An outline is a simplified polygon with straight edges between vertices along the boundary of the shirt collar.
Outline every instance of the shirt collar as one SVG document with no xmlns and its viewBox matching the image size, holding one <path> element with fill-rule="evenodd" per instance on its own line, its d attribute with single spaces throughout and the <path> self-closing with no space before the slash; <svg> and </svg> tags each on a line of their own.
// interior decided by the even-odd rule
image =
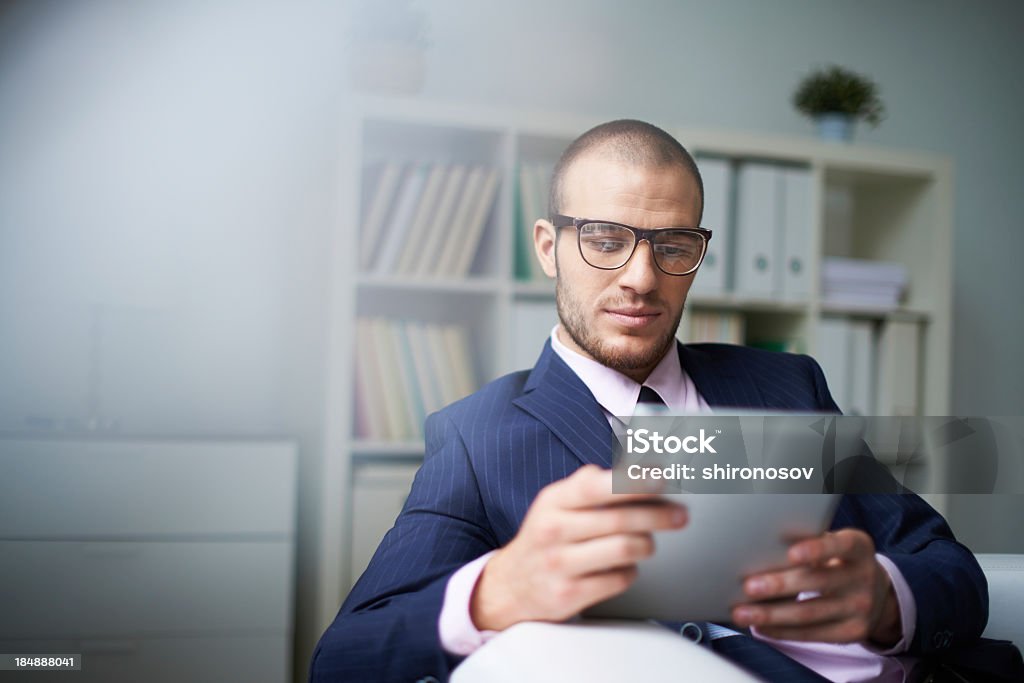
<svg viewBox="0 0 1024 683">
<path fill-rule="evenodd" d="M 629 416 L 633 414 L 640 393 L 641 385 L 625 375 L 577 352 L 562 343 L 558 336 L 559 324 L 552 329 L 551 338 L 552 348 L 585 384 L 605 411 L 614 416 Z M 688 386 L 680 362 L 677 348 L 674 343 L 645 381 L 645 385 L 656 391 L 664 400 L 670 411 L 685 411 Z"/>
</svg>

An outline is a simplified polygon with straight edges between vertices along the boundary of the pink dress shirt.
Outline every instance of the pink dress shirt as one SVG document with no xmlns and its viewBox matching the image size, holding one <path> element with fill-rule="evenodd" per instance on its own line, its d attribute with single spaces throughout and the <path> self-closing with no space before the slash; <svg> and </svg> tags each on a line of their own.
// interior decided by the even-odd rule
<svg viewBox="0 0 1024 683">
<path fill-rule="evenodd" d="M 753 635 L 826 678 L 839 683 L 867 681 L 902 682 L 915 665 L 916 658 L 898 655 L 905 652 L 913 638 L 916 621 L 916 604 L 910 589 L 898 568 L 886 556 L 875 554 L 892 581 L 900 611 L 903 638 L 893 647 L 882 651 L 860 643 L 838 644 L 777 640 L 763 635 L 752 629 Z M 449 579 L 439 620 L 440 641 L 445 650 L 454 655 L 469 655 L 498 632 L 479 631 L 472 622 L 469 609 L 472 593 L 492 551 L 463 566 Z M 554 352 L 575 372 L 590 390 L 610 421 L 621 415 L 632 415 L 642 386 L 622 374 L 571 350 L 560 341 L 557 326 L 552 330 L 551 341 Z M 670 410 L 683 414 L 707 413 L 711 411 L 688 375 L 681 367 L 677 353 L 669 352 L 658 364 L 644 383 L 660 395 Z M 736 631 L 716 626 L 710 634 L 712 638 L 732 636 Z M 799 595 L 798 600 L 814 596 L 809 593 Z"/>
</svg>

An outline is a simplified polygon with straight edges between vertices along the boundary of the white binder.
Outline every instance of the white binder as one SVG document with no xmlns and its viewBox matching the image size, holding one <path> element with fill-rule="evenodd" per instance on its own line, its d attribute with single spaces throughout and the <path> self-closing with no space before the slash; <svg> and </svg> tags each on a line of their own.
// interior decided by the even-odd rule
<svg viewBox="0 0 1024 683">
<path fill-rule="evenodd" d="M 891 320 L 883 321 L 878 344 L 878 378 L 876 411 L 878 415 L 913 416 L 918 413 L 919 352 L 919 328 L 916 322 Z"/>
<path fill-rule="evenodd" d="M 704 260 L 695 277 L 691 291 L 699 295 L 718 295 L 727 291 L 729 261 L 730 238 L 732 227 L 731 203 L 732 199 L 733 179 L 731 165 L 727 160 L 711 158 L 698 158 L 697 161 L 704 185 L 704 207 L 701 225 L 713 230 L 713 237 L 709 244 Z"/>
<path fill-rule="evenodd" d="M 815 357 L 822 369 L 831 395 L 841 410 L 845 412 L 850 410 L 852 393 L 851 384 L 850 322 L 844 318 L 824 317 L 819 322 L 817 328 L 817 350 Z"/>
<path fill-rule="evenodd" d="M 848 413 L 869 416 L 875 415 L 875 396 L 876 352 L 874 334 L 874 323 L 869 320 L 853 320 L 849 323 L 849 351 L 850 355 L 849 370 L 849 398 Z"/>
<path fill-rule="evenodd" d="M 782 190 L 781 212 L 782 236 L 782 257 L 780 263 L 781 296 L 787 300 L 805 301 L 811 296 L 810 266 L 812 233 L 814 224 L 811 172 L 805 168 L 788 168 L 780 171 Z"/>
<path fill-rule="evenodd" d="M 780 202 L 780 169 L 776 166 L 759 163 L 743 163 L 739 168 L 737 176 L 737 194 L 735 282 L 735 290 L 738 295 L 759 298 L 775 297 L 780 289 L 778 260 L 781 253 Z"/>
</svg>

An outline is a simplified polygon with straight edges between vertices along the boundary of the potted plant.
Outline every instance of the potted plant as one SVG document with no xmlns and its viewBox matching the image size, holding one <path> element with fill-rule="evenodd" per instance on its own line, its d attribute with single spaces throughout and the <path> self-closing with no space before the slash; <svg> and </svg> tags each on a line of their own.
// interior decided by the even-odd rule
<svg viewBox="0 0 1024 683">
<path fill-rule="evenodd" d="M 817 123 L 819 135 L 825 139 L 849 141 L 852 137 L 854 124 L 857 119 L 863 119 L 874 127 L 881 121 L 884 111 L 884 106 L 878 95 L 877 85 L 871 79 L 835 65 L 813 72 L 802 80 L 793 96 L 793 104 L 802 113 L 814 119 Z"/>
</svg>

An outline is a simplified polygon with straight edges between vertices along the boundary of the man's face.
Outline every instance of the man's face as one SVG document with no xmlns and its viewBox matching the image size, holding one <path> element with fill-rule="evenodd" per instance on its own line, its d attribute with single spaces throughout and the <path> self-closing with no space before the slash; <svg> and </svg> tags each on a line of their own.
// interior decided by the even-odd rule
<svg viewBox="0 0 1024 683">
<path fill-rule="evenodd" d="M 551 223 L 539 220 L 535 227 L 535 245 L 546 274 L 556 277 L 556 302 L 561 322 L 560 341 L 582 354 L 642 382 L 671 347 L 694 275 L 676 276 L 665 274 L 654 264 L 649 243 L 641 241 L 629 261 L 617 270 L 601 270 L 588 265 L 579 254 L 575 228 L 563 228 L 557 241 Z M 606 160 L 592 153 L 577 160 L 569 169 L 565 178 L 562 214 L 582 218 L 610 220 L 639 228 L 696 227 L 700 212 L 699 192 L 695 179 L 680 167 L 638 167 Z"/>
</svg>

